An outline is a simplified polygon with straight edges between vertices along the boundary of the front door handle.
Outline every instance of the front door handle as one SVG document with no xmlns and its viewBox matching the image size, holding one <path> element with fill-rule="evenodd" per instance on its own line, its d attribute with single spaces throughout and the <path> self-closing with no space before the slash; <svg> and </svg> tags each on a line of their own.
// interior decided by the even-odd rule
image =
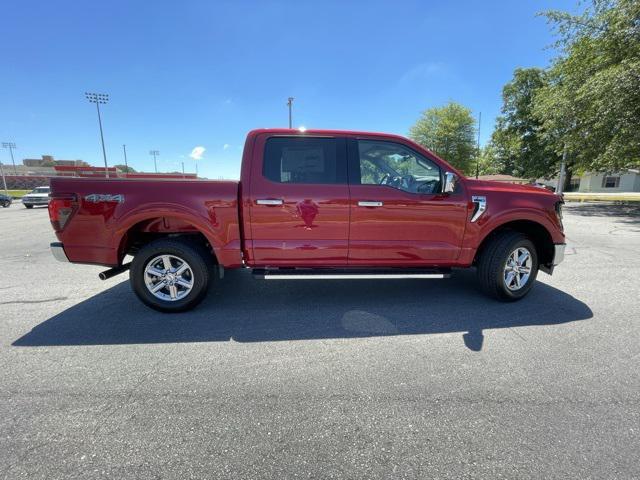
<svg viewBox="0 0 640 480">
<path fill-rule="evenodd" d="M 275 206 L 279 205 L 283 205 L 283 203 L 284 203 L 282 199 L 257 199 L 256 202 L 259 205 Z"/>
<path fill-rule="evenodd" d="M 381 201 L 358 201 L 358 206 L 365 207 L 379 207 L 383 206 L 383 202 Z"/>
</svg>

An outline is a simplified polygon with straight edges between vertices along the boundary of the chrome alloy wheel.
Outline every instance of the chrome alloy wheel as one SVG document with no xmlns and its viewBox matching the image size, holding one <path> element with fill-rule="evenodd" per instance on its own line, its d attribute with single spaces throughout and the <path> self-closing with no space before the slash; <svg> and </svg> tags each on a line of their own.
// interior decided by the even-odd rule
<svg viewBox="0 0 640 480">
<path fill-rule="evenodd" d="M 512 291 L 516 291 L 519 290 L 526 285 L 531 275 L 532 263 L 532 259 L 531 252 L 526 248 L 522 247 L 518 247 L 510 254 L 505 265 L 504 272 L 504 283 L 507 288 Z"/>
<path fill-rule="evenodd" d="M 188 295 L 194 287 L 194 277 L 192 269 L 187 262 L 177 256 L 165 254 L 155 257 L 147 263 L 144 273 L 144 279 L 146 287 L 156 298 L 167 301 L 175 301 L 180 300 Z"/>
</svg>

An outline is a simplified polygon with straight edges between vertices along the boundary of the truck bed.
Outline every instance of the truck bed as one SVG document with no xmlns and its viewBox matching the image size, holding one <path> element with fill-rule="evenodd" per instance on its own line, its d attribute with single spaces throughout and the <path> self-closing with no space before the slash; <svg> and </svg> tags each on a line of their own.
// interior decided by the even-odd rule
<svg viewBox="0 0 640 480">
<path fill-rule="evenodd" d="M 61 231 L 55 233 L 63 244 L 68 259 L 73 262 L 114 266 L 120 263 L 135 234 L 150 235 L 157 233 L 191 233 L 204 235 L 211 245 L 219 245 L 213 250 L 219 262 L 227 267 L 241 264 L 241 246 L 239 226 L 238 199 L 239 181 L 214 181 L 171 179 L 164 180 L 148 179 L 96 179 L 55 177 L 51 179 L 51 198 L 70 196 L 75 198 L 73 212 Z"/>
</svg>

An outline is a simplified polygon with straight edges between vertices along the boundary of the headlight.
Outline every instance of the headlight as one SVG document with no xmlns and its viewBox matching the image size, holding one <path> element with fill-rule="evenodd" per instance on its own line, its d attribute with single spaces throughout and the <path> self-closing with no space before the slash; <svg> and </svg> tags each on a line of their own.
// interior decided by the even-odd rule
<svg viewBox="0 0 640 480">
<path fill-rule="evenodd" d="M 555 207 L 555 212 L 562 230 L 564 230 L 563 223 L 562 207 L 564 203 L 565 202 L 561 200 L 561 201 L 556 202 Z"/>
</svg>

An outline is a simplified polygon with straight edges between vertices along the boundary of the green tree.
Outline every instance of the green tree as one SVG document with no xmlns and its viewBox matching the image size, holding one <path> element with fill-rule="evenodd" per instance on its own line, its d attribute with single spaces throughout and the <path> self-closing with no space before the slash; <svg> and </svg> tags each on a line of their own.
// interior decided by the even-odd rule
<svg viewBox="0 0 640 480">
<path fill-rule="evenodd" d="M 114 166 L 116 168 L 120 171 L 126 173 L 136 173 L 136 170 L 132 167 L 120 164 Z"/>
<path fill-rule="evenodd" d="M 586 170 L 618 170 L 640 165 L 640 3 L 636 0 L 594 0 L 583 14 L 576 16 L 563 12 L 551 11 L 544 14 L 555 27 L 559 38 L 558 43 L 561 53 L 553 62 L 548 74 L 549 83 L 536 94 L 535 114 L 540 120 L 544 134 L 558 154 L 566 147 L 569 155 L 569 168 Z"/>
<path fill-rule="evenodd" d="M 493 163 L 498 170 L 498 173 L 513 175 L 516 171 L 515 165 L 520 152 L 521 144 L 518 137 L 514 132 L 507 129 L 504 125 L 504 118 L 499 117 L 496 123 L 496 127 L 493 132 L 489 144 L 491 147 L 490 151 L 493 156 Z"/>
<path fill-rule="evenodd" d="M 475 121 L 469 109 L 455 102 L 450 102 L 444 106 L 431 108 L 425 111 L 420 118 L 410 130 L 409 135 L 416 142 L 432 151 L 455 167 L 468 174 L 475 172 L 476 147 L 475 142 Z"/>
<path fill-rule="evenodd" d="M 539 117 L 535 115 L 535 104 L 538 92 L 547 85 L 547 75 L 543 69 L 537 68 L 519 68 L 514 71 L 513 79 L 505 85 L 502 93 L 503 103 L 500 116 L 498 117 L 491 141 L 495 150 L 497 163 L 501 166 L 501 172 L 520 177 L 536 177 L 553 175 L 557 170 L 560 158 L 554 148 L 554 143 L 542 133 L 542 122 Z"/>
<path fill-rule="evenodd" d="M 496 146 L 491 142 L 490 142 L 481 149 L 478 165 L 478 171 L 479 175 L 489 175 L 503 173 L 503 169 L 498 156 Z"/>
</svg>

